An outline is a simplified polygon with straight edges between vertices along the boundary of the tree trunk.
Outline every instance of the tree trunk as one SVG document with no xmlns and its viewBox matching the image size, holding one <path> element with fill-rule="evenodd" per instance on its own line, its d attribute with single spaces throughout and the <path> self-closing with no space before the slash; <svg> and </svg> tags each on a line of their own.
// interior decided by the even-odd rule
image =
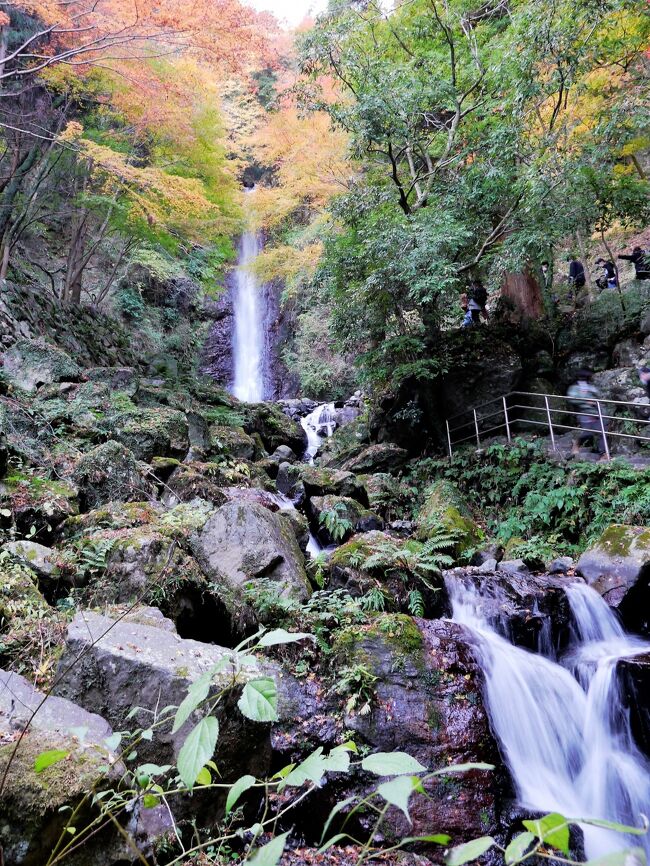
<svg viewBox="0 0 650 866">
<path fill-rule="evenodd" d="M 532 273 L 527 270 L 515 273 L 507 273 L 504 277 L 501 289 L 501 296 L 509 299 L 514 306 L 520 313 L 523 318 L 538 319 L 543 315 L 544 307 L 542 292 L 538 281 Z"/>
</svg>

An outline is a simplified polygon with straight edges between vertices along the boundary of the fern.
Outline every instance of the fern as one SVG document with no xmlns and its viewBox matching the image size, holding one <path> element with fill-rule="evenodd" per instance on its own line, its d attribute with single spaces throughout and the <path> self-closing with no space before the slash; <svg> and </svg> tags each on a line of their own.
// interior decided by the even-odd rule
<svg viewBox="0 0 650 866">
<path fill-rule="evenodd" d="M 325 527 L 334 541 L 343 541 L 346 535 L 354 529 L 354 525 L 347 516 L 346 506 L 341 503 L 336 503 L 332 509 L 326 510 L 321 513 L 319 519 L 320 524 Z"/>
<path fill-rule="evenodd" d="M 423 617 L 425 612 L 424 600 L 421 592 L 417 589 L 413 589 L 408 594 L 407 604 L 409 612 L 412 616 L 419 617 Z"/>
</svg>

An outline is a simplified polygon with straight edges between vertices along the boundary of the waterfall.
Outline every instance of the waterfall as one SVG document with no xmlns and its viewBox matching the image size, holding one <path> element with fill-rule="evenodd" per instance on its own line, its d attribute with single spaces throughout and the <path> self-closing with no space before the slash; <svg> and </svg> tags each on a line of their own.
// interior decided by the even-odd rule
<svg viewBox="0 0 650 866">
<path fill-rule="evenodd" d="M 301 419 L 301 424 L 307 436 L 308 444 L 304 457 L 307 463 L 313 464 L 315 456 L 319 449 L 323 439 L 332 435 L 336 426 L 335 407 L 334 403 L 320 404 L 310 413 Z"/>
<path fill-rule="evenodd" d="M 448 576 L 447 583 L 453 606 L 453 619 L 467 626 L 478 638 L 478 651 L 485 678 L 485 697 L 492 724 L 512 776 L 520 806 L 536 812 L 559 812 L 568 818 L 602 819 L 641 827 L 643 815 L 650 815 L 650 765 L 633 741 L 628 715 L 622 705 L 616 672 L 618 660 L 650 651 L 650 644 L 625 634 L 614 613 L 591 587 L 577 583 L 568 587 L 567 593 L 574 621 L 574 635 L 569 650 L 559 663 L 515 646 L 502 637 L 483 615 L 481 591 L 461 578 Z M 593 858 L 640 844 L 650 853 L 649 836 L 631 837 L 583 823 L 586 857 Z"/>
<path fill-rule="evenodd" d="M 234 377 L 232 392 L 238 399 L 248 402 L 261 402 L 264 398 L 264 364 L 265 338 L 263 322 L 264 318 L 261 287 L 250 266 L 261 251 L 262 247 L 259 235 L 252 231 L 248 230 L 243 233 L 240 243 L 237 267 L 235 271 L 233 305 L 235 324 L 233 338 L 233 355 Z M 254 191 L 248 190 L 246 194 L 250 195 Z"/>
</svg>

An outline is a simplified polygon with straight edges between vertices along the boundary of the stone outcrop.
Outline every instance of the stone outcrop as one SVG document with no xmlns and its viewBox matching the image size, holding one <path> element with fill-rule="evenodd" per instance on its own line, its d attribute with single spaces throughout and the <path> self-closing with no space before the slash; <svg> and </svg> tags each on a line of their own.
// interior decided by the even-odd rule
<svg viewBox="0 0 650 866">
<path fill-rule="evenodd" d="M 458 490 L 451 482 L 443 480 L 432 485 L 425 494 L 425 499 L 417 516 L 416 527 L 416 537 L 424 542 L 441 531 L 452 534 L 455 540 L 451 549 L 458 555 L 478 545 L 483 534 L 473 517 L 470 509 Z"/>
<path fill-rule="evenodd" d="M 80 458 L 74 470 L 73 478 L 79 486 L 85 508 L 94 508 L 115 500 L 140 501 L 153 494 L 153 486 L 132 452 L 121 443 L 114 441 L 109 441 L 88 452 Z"/>
<path fill-rule="evenodd" d="M 340 468 L 357 474 L 386 472 L 395 473 L 402 469 L 408 459 L 408 452 L 394 443 L 387 442 L 369 446 L 365 448 L 358 454 L 345 460 Z"/>
<path fill-rule="evenodd" d="M 78 381 L 82 372 L 80 367 L 72 358 L 55 346 L 49 344 L 42 340 L 19 339 L 4 354 L 3 371 L 7 380 L 16 387 L 24 391 L 32 392 L 44 385 L 48 385 L 58 382 L 71 382 Z"/>
<path fill-rule="evenodd" d="M 319 538 L 326 545 L 343 542 L 348 539 L 354 534 L 374 531 L 383 529 L 384 523 L 383 519 L 360 504 L 357 500 L 342 496 L 327 495 L 323 496 L 313 496 L 309 501 L 309 511 Z"/>
</svg>

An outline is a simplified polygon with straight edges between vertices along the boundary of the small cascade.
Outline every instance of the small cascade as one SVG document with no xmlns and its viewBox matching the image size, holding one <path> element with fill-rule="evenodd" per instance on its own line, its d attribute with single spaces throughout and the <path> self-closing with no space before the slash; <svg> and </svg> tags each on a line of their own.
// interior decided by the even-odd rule
<svg viewBox="0 0 650 866">
<path fill-rule="evenodd" d="M 335 407 L 334 403 L 320 404 L 310 413 L 301 419 L 301 424 L 307 436 L 308 444 L 304 457 L 305 461 L 312 464 L 324 438 L 331 437 L 336 427 Z"/>
<path fill-rule="evenodd" d="M 238 399 L 248 402 L 259 402 L 264 399 L 264 360 L 265 346 L 263 298 L 260 284 L 251 269 L 251 264 L 263 249 L 259 235 L 252 231 L 244 231 L 240 242 L 238 262 L 234 277 L 233 309 L 235 324 L 233 335 L 233 363 L 234 373 L 232 392 Z M 249 189 L 246 194 L 251 195 L 253 191 Z"/>
<path fill-rule="evenodd" d="M 567 593 L 574 620 L 574 636 L 570 649 L 559 663 L 542 655 L 516 647 L 499 634 L 484 615 L 480 589 L 451 576 L 446 580 L 453 606 L 453 619 L 469 628 L 476 635 L 485 681 L 486 699 L 493 726 L 505 756 L 521 806 L 536 812 L 557 811 L 569 818 L 589 818 L 642 826 L 642 815 L 650 815 L 650 765 L 633 741 L 628 715 L 623 708 L 616 673 L 618 660 L 650 650 L 648 643 L 624 633 L 614 613 L 594 590 L 579 582 L 568 587 Z M 616 832 L 583 824 L 586 853 L 589 859 L 641 844 L 650 853 L 649 836 L 629 837 Z"/>
</svg>

